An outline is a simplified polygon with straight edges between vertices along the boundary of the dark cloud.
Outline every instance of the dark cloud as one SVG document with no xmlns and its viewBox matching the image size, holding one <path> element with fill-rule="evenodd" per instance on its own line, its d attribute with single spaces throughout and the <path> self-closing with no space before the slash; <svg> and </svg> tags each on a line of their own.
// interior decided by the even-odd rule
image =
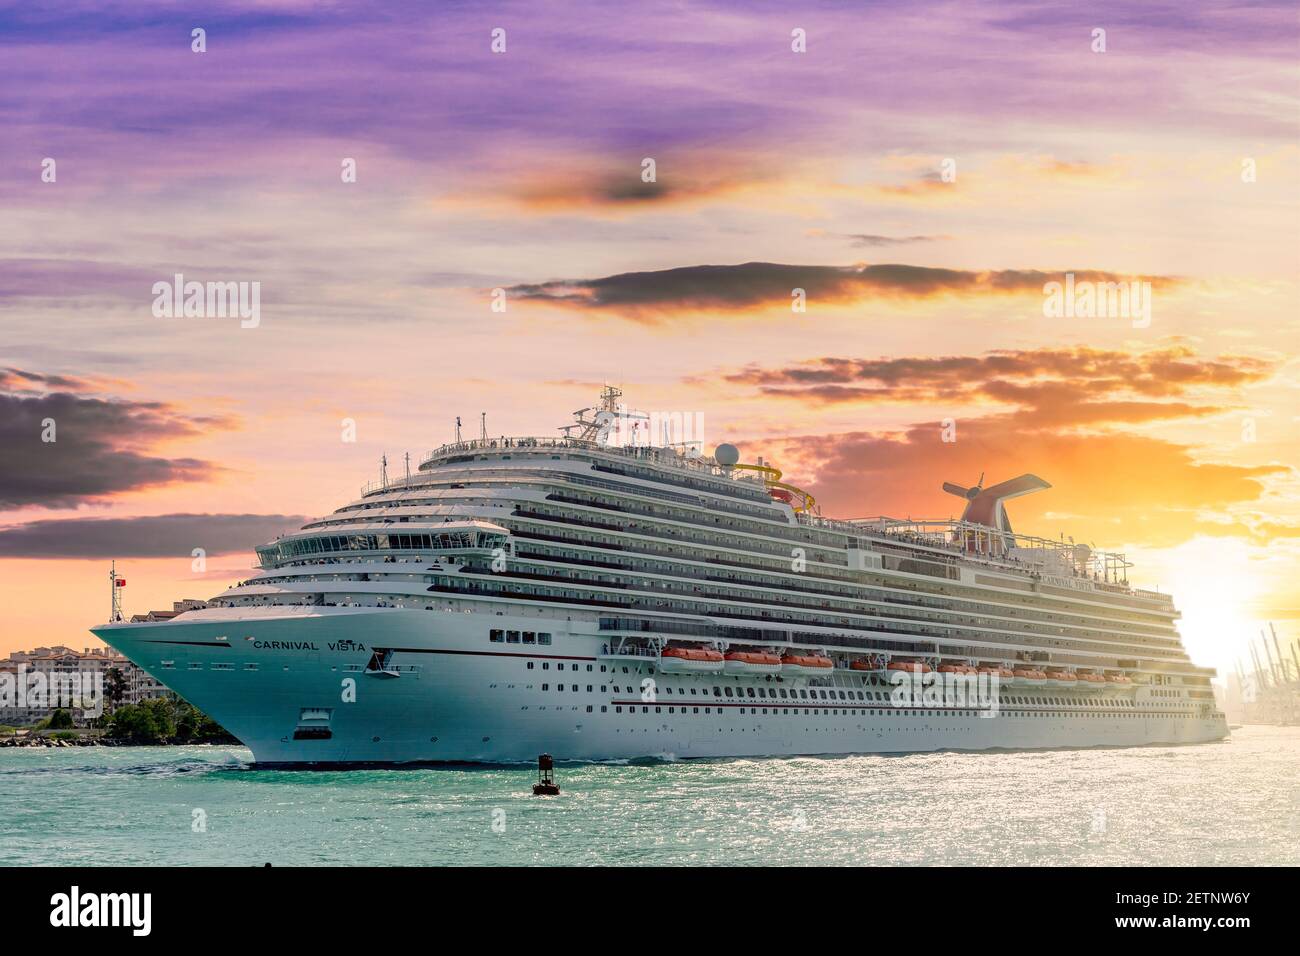
<svg viewBox="0 0 1300 956">
<path fill-rule="evenodd" d="M 194 548 L 202 548 L 208 556 L 246 552 L 284 532 L 297 529 L 308 519 L 302 516 L 242 514 L 172 514 L 144 517 L 43 520 L 0 528 L 0 557 L 47 558 L 123 558 L 190 557 Z"/>
<path fill-rule="evenodd" d="M 945 240 L 951 238 L 944 235 L 919 235 L 895 237 L 871 234 L 845 234 L 841 237 L 851 240 L 854 247 L 886 247 L 917 243 L 926 243 Z"/>
<path fill-rule="evenodd" d="M 1040 294 L 1046 282 L 1062 280 L 1063 272 L 1050 273 L 1034 270 L 971 271 L 893 264 L 850 266 L 799 265 L 758 262 L 733 265 L 700 265 L 648 272 L 624 273 L 601 278 L 514 285 L 508 291 L 514 298 L 549 302 L 589 309 L 620 310 L 634 315 L 699 310 L 738 310 L 790 302 L 793 288 L 804 288 L 809 301 L 850 302 L 874 298 L 895 299 L 922 299 L 941 295 Z M 1177 281 L 1166 277 L 1133 277 L 1088 270 L 1073 270 L 1076 281 L 1113 282 L 1140 278 L 1160 287 Z"/>
<path fill-rule="evenodd" d="M 68 391 L 83 391 L 90 386 L 82 380 L 66 376 L 35 373 L 10 367 L 0 369 L 0 389 L 9 391 L 30 390 L 47 391 L 52 388 Z"/>
<path fill-rule="evenodd" d="M 1053 422 L 1139 421 L 1208 415 L 1223 410 L 1219 407 L 1150 401 L 1186 395 L 1191 388 L 1229 388 L 1260 381 L 1272 373 L 1271 364 L 1248 356 L 1199 357 L 1187 346 L 1176 345 L 1137 353 L 1084 347 L 993 351 L 982 355 L 866 359 L 822 358 L 782 368 L 749 367 L 725 376 L 729 382 L 756 386 L 767 395 L 822 403 L 945 402 L 955 404 L 988 401 L 1020 406 L 1020 421 Z M 1136 395 L 1145 401 L 1127 400 Z"/>
<path fill-rule="evenodd" d="M 108 399 L 62 391 L 36 394 L 23 390 L 0 393 L 0 497 L 0 509 L 33 506 L 64 508 L 112 494 L 175 482 L 202 480 L 214 474 L 218 466 L 195 458 L 168 458 L 150 454 L 150 447 L 163 440 L 200 434 L 204 429 L 229 427 L 230 421 L 221 417 L 185 416 L 166 403 Z M 5 386 L 31 384 L 43 377 L 13 369 L 5 372 Z M 52 431 L 53 442 L 42 440 Z"/>
</svg>

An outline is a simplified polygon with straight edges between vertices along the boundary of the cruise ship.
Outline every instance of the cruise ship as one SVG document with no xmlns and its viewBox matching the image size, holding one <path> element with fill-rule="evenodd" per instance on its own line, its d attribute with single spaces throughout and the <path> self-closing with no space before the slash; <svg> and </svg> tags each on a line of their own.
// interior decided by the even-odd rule
<svg viewBox="0 0 1300 956">
<path fill-rule="evenodd" d="M 543 753 L 574 760 L 798 755 L 1173 744 L 1212 741 L 1228 735 L 1211 686 L 1212 670 L 1192 664 L 1174 627 L 1178 614 L 1168 595 L 1131 586 L 1124 556 L 1012 531 L 1005 502 L 1050 486 L 1032 474 L 990 485 L 942 485 L 964 501 L 959 520 L 832 519 L 769 463 L 742 464 L 736 447 L 646 442 L 612 386 L 554 436 L 461 440 L 439 447 L 400 479 L 384 476 L 343 507 L 257 549 L 259 569 L 203 607 L 154 624 L 112 621 L 91 631 L 232 732 L 266 765 L 306 765 L 531 761 Z M 950 693 L 964 682 L 980 693 Z"/>
</svg>

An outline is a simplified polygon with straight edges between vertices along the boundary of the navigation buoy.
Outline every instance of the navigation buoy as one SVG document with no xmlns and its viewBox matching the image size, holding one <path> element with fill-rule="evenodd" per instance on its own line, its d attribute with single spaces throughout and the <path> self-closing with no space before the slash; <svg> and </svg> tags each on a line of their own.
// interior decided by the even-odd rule
<svg viewBox="0 0 1300 956">
<path fill-rule="evenodd" d="M 560 788 L 554 783 L 553 770 L 553 760 L 550 754 L 541 754 L 538 759 L 538 766 L 539 774 L 538 783 L 533 786 L 533 792 L 534 796 L 548 795 L 552 796 L 560 794 Z"/>
</svg>

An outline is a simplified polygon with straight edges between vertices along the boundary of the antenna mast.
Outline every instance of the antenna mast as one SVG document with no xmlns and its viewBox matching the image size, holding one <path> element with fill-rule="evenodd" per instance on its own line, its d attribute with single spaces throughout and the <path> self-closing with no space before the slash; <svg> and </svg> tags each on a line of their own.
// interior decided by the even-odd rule
<svg viewBox="0 0 1300 956">
<path fill-rule="evenodd" d="M 481 420 L 480 435 L 480 440 L 485 443 L 487 439 L 486 430 L 486 412 L 481 412 L 480 415 Z"/>
<path fill-rule="evenodd" d="M 116 622 L 121 621 L 122 617 L 121 612 L 121 602 L 119 592 L 119 588 L 125 585 L 125 579 L 119 579 L 116 573 L 114 560 L 111 564 L 110 570 L 111 604 L 110 622 Z"/>
</svg>

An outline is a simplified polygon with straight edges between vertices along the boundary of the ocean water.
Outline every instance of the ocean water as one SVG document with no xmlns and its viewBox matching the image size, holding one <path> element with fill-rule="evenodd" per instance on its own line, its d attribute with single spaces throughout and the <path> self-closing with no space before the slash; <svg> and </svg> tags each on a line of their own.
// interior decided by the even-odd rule
<svg viewBox="0 0 1300 956">
<path fill-rule="evenodd" d="M 248 750 L 236 747 L 157 747 L 0 750 L 0 864 L 421 865 L 741 864 L 990 865 L 1300 864 L 1297 797 L 1300 780 L 1300 729 L 1245 727 L 1224 742 L 1194 746 L 1088 750 L 558 765 L 559 798 L 532 797 L 533 767 L 436 768 L 338 771 L 253 770 Z"/>
</svg>

